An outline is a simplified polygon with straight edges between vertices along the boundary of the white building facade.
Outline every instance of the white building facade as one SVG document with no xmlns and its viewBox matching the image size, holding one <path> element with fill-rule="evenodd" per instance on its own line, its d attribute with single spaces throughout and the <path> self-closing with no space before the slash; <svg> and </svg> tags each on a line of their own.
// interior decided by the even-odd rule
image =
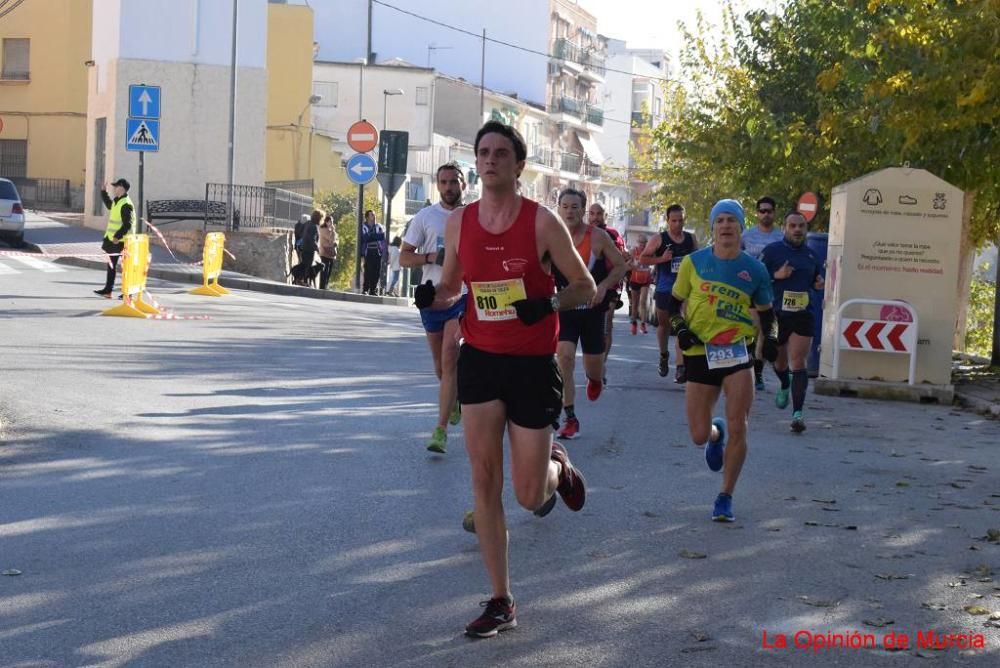
<svg viewBox="0 0 1000 668">
<path fill-rule="evenodd" d="M 609 58 L 605 88 L 608 122 L 596 140 L 606 158 L 602 194 L 607 211 L 615 226 L 623 231 L 656 231 L 660 220 L 646 207 L 638 208 L 636 198 L 649 190 L 651 186 L 634 178 L 635 162 L 636 141 L 647 131 L 662 121 L 665 101 L 661 83 L 671 75 L 669 56 L 661 50 L 627 48 L 624 41 L 612 39 L 608 41 Z"/>
<path fill-rule="evenodd" d="M 100 184 L 123 176 L 133 184 L 133 200 L 138 177 L 138 153 L 125 151 L 129 84 L 160 86 L 161 102 L 159 149 L 145 154 L 145 178 L 144 199 L 204 199 L 206 183 L 226 183 L 228 179 L 229 90 L 233 4 L 231 0 L 93 0 L 93 46 L 88 88 L 85 222 L 89 227 L 102 228 L 107 217 L 100 200 Z M 238 0 L 237 98 L 235 148 L 235 183 L 264 185 L 267 91 L 266 57 L 267 0 Z"/>
</svg>

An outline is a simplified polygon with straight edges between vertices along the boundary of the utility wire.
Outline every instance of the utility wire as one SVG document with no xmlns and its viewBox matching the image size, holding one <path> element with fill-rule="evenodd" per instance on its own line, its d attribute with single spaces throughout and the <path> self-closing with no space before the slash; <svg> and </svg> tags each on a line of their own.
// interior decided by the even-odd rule
<svg viewBox="0 0 1000 668">
<path fill-rule="evenodd" d="M 466 30 L 401 8 L 380 0 L 373 0 L 374 3 L 421 20 L 482 40 L 484 35 Z M 585 67 L 590 64 L 559 57 L 547 52 L 540 51 L 487 36 L 486 41 L 550 59 L 557 59 L 575 63 Z M 605 67 L 605 71 L 635 76 L 640 76 L 633 72 Z M 642 75 L 642 78 L 666 82 L 673 82 L 677 80 L 664 77 L 658 77 Z"/>
<path fill-rule="evenodd" d="M 0 13 L 0 18 L 2 18 L 13 11 L 25 1 L 23 0 L 13 0 L 14 4 L 7 9 L 3 10 L 4 5 L 8 4 L 12 0 L 3 0 L 0 4 Z"/>
</svg>

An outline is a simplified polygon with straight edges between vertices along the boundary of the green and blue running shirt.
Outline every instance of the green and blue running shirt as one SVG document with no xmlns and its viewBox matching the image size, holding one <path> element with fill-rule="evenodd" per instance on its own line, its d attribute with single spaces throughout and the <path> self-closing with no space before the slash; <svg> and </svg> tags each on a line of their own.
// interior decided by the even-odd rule
<svg viewBox="0 0 1000 668">
<path fill-rule="evenodd" d="M 685 318 L 691 331 L 702 341 L 715 344 L 726 344 L 755 336 L 756 330 L 750 311 L 752 306 L 770 306 L 773 298 L 770 278 L 763 264 L 742 251 L 735 259 L 722 259 L 715 256 L 711 247 L 707 247 L 684 257 L 672 292 L 676 298 L 685 300 Z M 705 354 L 705 347 L 700 345 L 684 351 L 686 355 Z"/>
</svg>

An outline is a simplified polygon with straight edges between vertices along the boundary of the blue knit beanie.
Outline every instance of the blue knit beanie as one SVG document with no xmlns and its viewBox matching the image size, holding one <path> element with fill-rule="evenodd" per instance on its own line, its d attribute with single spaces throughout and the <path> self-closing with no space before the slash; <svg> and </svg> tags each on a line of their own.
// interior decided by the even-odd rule
<svg viewBox="0 0 1000 668">
<path fill-rule="evenodd" d="M 733 199 L 721 199 L 711 209 L 709 222 L 710 224 L 710 229 L 713 229 L 715 221 L 718 215 L 722 213 L 726 213 L 731 214 L 738 219 L 741 229 L 745 229 L 745 214 L 742 205 L 737 201 Z"/>
</svg>

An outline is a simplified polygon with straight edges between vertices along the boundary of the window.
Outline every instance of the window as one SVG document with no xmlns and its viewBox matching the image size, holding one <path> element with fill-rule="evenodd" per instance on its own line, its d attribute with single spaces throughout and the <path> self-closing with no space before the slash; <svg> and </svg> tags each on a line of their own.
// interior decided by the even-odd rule
<svg viewBox="0 0 1000 668">
<path fill-rule="evenodd" d="M 7 80 L 29 80 L 29 52 L 30 38 L 4 38 L 2 46 L 2 71 L 0 71 L 0 78 Z"/>
<path fill-rule="evenodd" d="M 417 106 L 427 106 L 429 103 L 429 89 L 426 87 L 416 87 L 415 92 L 415 98 Z"/>
<path fill-rule="evenodd" d="M 27 147 L 27 140 L 0 139 L 0 174 L 7 178 L 26 177 L 27 173 L 26 167 Z"/>
<path fill-rule="evenodd" d="M 323 97 L 315 106 L 320 107 L 338 107 L 338 82 L 327 82 L 317 81 L 313 83 L 313 94 Z"/>
</svg>

